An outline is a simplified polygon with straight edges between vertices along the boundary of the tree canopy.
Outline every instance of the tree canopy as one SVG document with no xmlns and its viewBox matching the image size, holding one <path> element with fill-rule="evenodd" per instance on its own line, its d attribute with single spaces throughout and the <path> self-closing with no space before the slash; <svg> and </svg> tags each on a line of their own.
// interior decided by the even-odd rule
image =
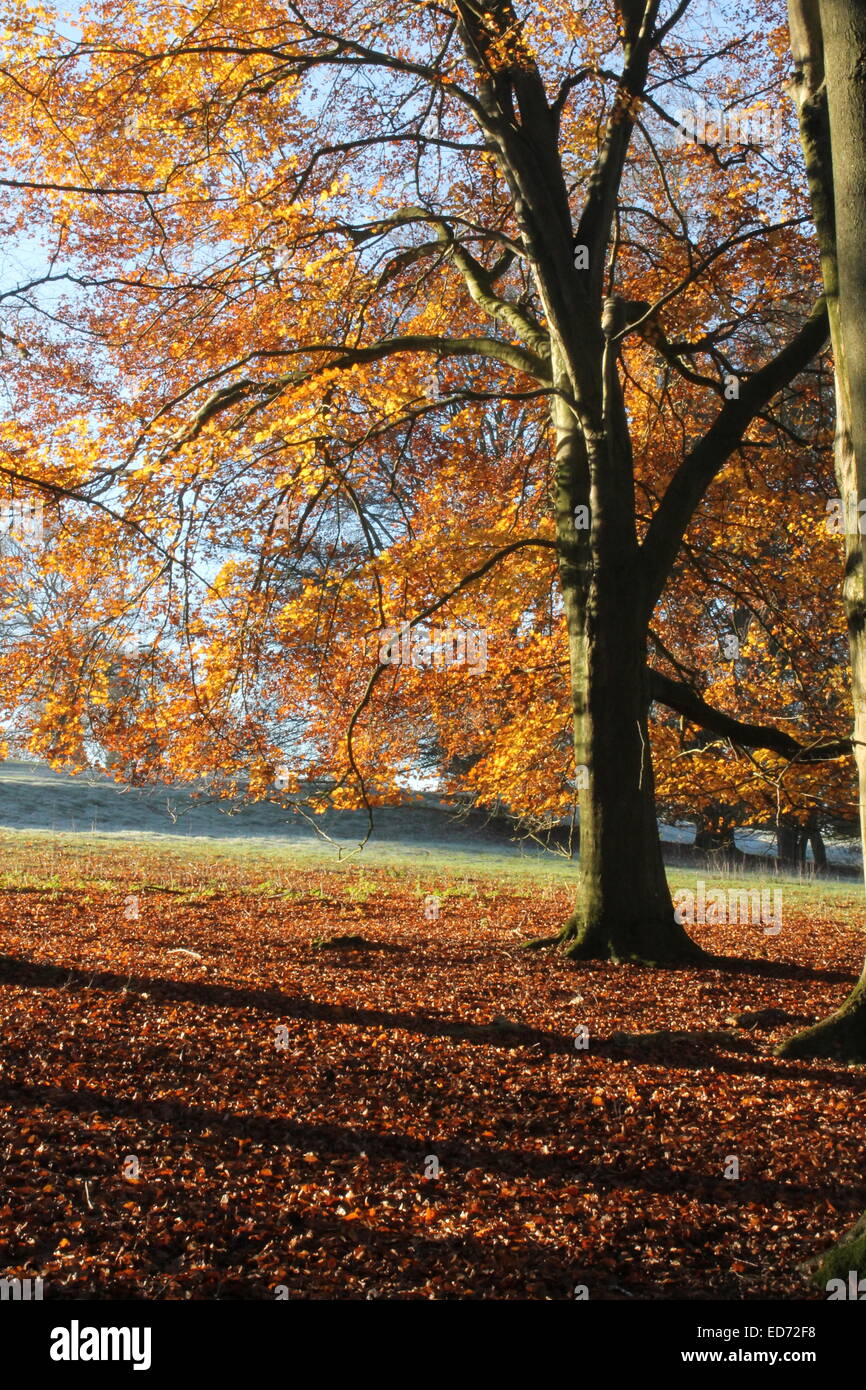
<svg viewBox="0 0 866 1390">
<path fill-rule="evenodd" d="M 9 495 L 44 498 L 44 547 L 12 547 L 2 561 L 2 702 L 41 754 L 82 763 L 100 747 L 135 777 L 213 775 L 229 789 L 294 796 L 316 781 L 341 805 L 401 794 L 421 771 L 531 815 L 559 815 L 581 790 L 584 825 L 607 797 L 600 768 L 618 757 L 644 795 L 642 706 L 604 715 L 633 671 L 650 719 L 660 805 L 674 814 L 723 805 L 750 819 L 854 807 L 843 616 L 837 597 L 841 539 L 826 522 L 835 493 L 827 324 L 794 108 L 783 89 L 790 65 L 785 5 L 759 0 L 744 23 L 734 4 L 343 3 L 90 6 L 72 29 L 38 5 L 7 10 L 1 127 L 6 241 L 27 237 L 29 253 L 2 287 L 6 408 L 0 461 Z M 600 657 L 624 633 L 623 665 Z"/>
</svg>

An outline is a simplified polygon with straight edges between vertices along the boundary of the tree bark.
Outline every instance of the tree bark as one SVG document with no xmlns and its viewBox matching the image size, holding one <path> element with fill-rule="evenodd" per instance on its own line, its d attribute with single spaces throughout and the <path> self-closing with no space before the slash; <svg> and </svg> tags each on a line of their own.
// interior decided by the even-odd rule
<svg viewBox="0 0 866 1390">
<path fill-rule="evenodd" d="M 835 362 L 837 411 L 835 456 L 836 472 L 844 516 L 858 520 L 847 527 L 843 594 L 850 644 L 854 725 L 854 750 L 858 773 L 861 841 L 866 866 L 866 553 L 859 527 L 859 502 L 866 497 L 866 9 L 861 0 L 789 0 L 791 43 L 796 75 L 792 87 L 799 113 L 803 148 L 819 244 Z M 833 1015 L 781 1044 L 778 1054 L 791 1057 L 833 1057 L 853 1062 L 866 1061 L 866 963 L 861 978 L 849 998 Z"/>
<path fill-rule="evenodd" d="M 516 217 L 531 264 L 549 335 L 552 386 L 551 421 L 556 450 L 555 503 L 559 568 L 568 633 L 575 755 L 579 776 L 581 839 L 578 904 L 561 937 L 569 954 L 655 962 L 682 959 L 698 952 L 675 918 L 661 855 L 647 725 L 649 694 L 646 668 L 647 609 L 636 534 L 633 458 L 618 372 L 617 324 L 600 322 L 608 246 L 620 182 L 635 121 L 634 98 L 644 89 L 660 0 L 648 0 L 624 13 L 624 66 L 617 99 L 603 139 L 576 234 L 559 150 L 558 121 L 535 65 L 527 60 L 507 72 L 485 60 L 492 27 L 511 33 L 520 26 L 508 0 L 489 10 L 485 29 L 473 7 L 459 0 L 458 13 L 468 55 L 475 69 L 491 143 L 513 195 Z M 587 268 L 575 269 L 575 242 L 587 249 Z M 587 510 L 575 527 L 577 506 Z"/>
<path fill-rule="evenodd" d="M 806 829 L 806 845 L 812 847 L 815 875 L 823 875 L 827 869 L 827 857 L 826 848 L 818 821 L 817 816 L 810 816 Z"/>
<path fill-rule="evenodd" d="M 780 866 L 798 869 L 802 869 L 805 861 L 805 850 L 806 844 L 804 832 L 801 827 L 795 824 L 780 822 L 777 826 L 777 856 Z"/>
<path fill-rule="evenodd" d="M 861 1278 L 866 1278 L 866 1214 L 864 1214 L 852 1229 L 848 1231 L 838 1243 L 825 1253 L 818 1264 L 813 1277 L 813 1282 L 820 1288 L 826 1291 L 831 1280 L 842 1280 L 846 1298 L 852 1298 L 851 1283 L 851 1273 L 855 1274 L 858 1283 Z M 860 1301 L 863 1295 L 858 1292 L 856 1296 Z"/>
<path fill-rule="evenodd" d="M 580 890 L 577 908 L 565 929 L 570 957 L 601 957 L 657 963 L 692 958 L 700 954 L 681 925 L 676 922 L 663 862 L 657 821 L 648 721 L 645 634 L 641 631 L 639 598 L 634 594 L 634 567 L 600 555 L 595 574 L 572 619 L 572 691 L 576 764 L 587 770 L 580 796 Z"/>
<path fill-rule="evenodd" d="M 691 959 L 701 953 L 675 918 L 663 861 L 656 813 L 648 718 L 650 700 L 645 609 L 634 517 L 633 466 L 615 352 L 599 343 L 599 363 L 607 378 L 605 398 L 605 467 L 592 466 L 584 433 L 568 403 L 568 382 L 561 354 L 554 353 L 556 392 L 550 412 L 557 446 L 556 511 L 561 580 L 568 628 L 575 762 L 579 771 L 580 841 L 579 894 L 576 909 L 560 937 L 570 958 L 607 958 L 654 963 Z"/>
</svg>

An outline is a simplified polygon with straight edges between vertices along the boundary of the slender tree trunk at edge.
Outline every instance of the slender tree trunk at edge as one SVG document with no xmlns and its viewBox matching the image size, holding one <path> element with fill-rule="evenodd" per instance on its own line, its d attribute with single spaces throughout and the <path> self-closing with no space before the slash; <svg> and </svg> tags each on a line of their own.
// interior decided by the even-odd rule
<svg viewBox="0 0 866 1390">
<path fill-rule="evenodd" d="M 836 370 L 836 473 L 845 516 L 859 517 L 859 500 L 866 498 L 866 7 L 861 0 L 789 0 L 791 37 L 796 76 L 793 89 L 799 112 L 803 147 L 820 249 Z M 854 747 L 858 773 L 861 839 L 866 865 L 866 576 L 863 535 L 847 526 L 843 593 L 850 643 L 854 724 Z M 786 1057 L 825 1057 L 854 1062 L 866 1062 L 866 966 L 852 994 L 834 1014 L 784 1042 L 777 1052 Z"/>
</svg>

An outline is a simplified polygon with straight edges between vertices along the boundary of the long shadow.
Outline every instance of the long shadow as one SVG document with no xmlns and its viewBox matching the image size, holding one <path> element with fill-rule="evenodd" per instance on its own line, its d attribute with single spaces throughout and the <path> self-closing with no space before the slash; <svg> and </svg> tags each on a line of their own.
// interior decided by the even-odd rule
<svg viewBox="0 0 866 1390">
<path fill-rule="evenodd" d="M 758 1076 L 768 1080 L 780 1080 L 793 1075 L 799 1080 L 819 1081 L 856 1092 L 866 1090 L 866 1071 L 861 1075 L 853 1074 L 841 1065 L 837 1071 L 828 1066 L 806 1065 L 800 1061 L 777 1058 L 771 1053 L 760 1053 L 753 1043 L 744 1038 L 737 1051 L 745 1055 L 733 1057 L 705 1041 L 700 1031 L 695 1031 L 693 1035 L 659 1043 L 659 1053 L 647 1055 L 642 1049 L 644 1040 L 641 1034 L 634 1034 L 630 1038 L 611 1040 L 598 1036 L 592 1040 L 591 1051 L 593 1056 L 601 1056 L 613 1061 L 628 1061 L 637 1065 L 704 1071 L 711 1066 L 715 1072 L 731 1075 Z"/>
<path fill-rule="evenodd" d="M 834 970 L 808 967 L 785 961 L 772 961 L 767 959 L 707 954 L 700 968 L 736 975 L 748 975 L 766 979 L 806 981 L 834 984 L 855 983 L 858 977 L 855 971 Z"/>
<path fill-rule="evenodd" d="M 381 1296 L 390 1300 L 413 1296 L 412 1279 L 430 1275 L 447 1260 L 446 1272 L 459 1284 L 457 1292 L 437 1292 L 437 1298 L 477 1301 L 487 1298 L 521 1299 L 530 1296 L 524 1290 L 543 1286 L 550 1298 L 571 1299 L 576 1281 L 588 1282 L 593 1296 L 615 1298 L 615 1273 L 606 1267 L 596 1274 L 596 1255 L 583 1252 L 578 1260 L 566 1249 L 551 1247 L 524 1234 L 496 1250 L 496 1271 L 490 1270 L 491 1248 L 488 1242 L 464 1230 L 438 1236 L 378 1224 L 368 1218 L 350 1223 L 307 1210 L 288 1210 L 282 1237 L 302 1235 L 312 1248 L 341 1249 L 340 1256 L 352 1253 L 351 1278 L 368 1281 L 361 1287 L 342 1286 L 340 1300 L 367 1300 L 366 1287 L 387 1284 L 394 1290 Z M 273 1300 L 276 1287 L 284 1283 L 294 1298 L 332 1301 L 335 1297 L 328 1270 L 300 1265 L 287 1275 L 265 1274 L 253 1263 L 262 1248 L 252 1233 L 240 1232 L 218 1207 L 207 1208 L 209 1263 L 216 1267 L 225 1266 L 225 1277 L 213 1299 L 237 1301 Z M 95 1296 L 133 1303 L 158 1299 L 173 1280 L 165 1271 L 167 1247 L 158 1249 L 158 1263 L 148 1263 L 149 1248 L 146 1236 L 138 1250 L 143 1278 L 154 1286 L 153 1292 L 132 1291 L 126 1283 L 118 1292 L 82 1283 L 63 1289 L 63 1301 L 85 1300 Z M 35 1271 L 56 1249 L 57 1233 L 52 1231 L 42 1247 L 27 1251 Z M 184 1254 L 186 1236 L 181 1234 L 169 1247 L 174 1261 Z M 250 1259 L 245 1277 L 236 1272 Z M 469 1289 L 459 1288 L 461 1275 Z M 480 1279 L 479 1270 L 489 1269 Z"/>
<path fill-rule="evenodd" d="M 246 988 L 145 976 L 128 976 L 108 971 L 89 972 L 75 967 L 63 967 L 0 954 L 0 983 L 27 987 L 96 989 L 111 993 L 148 993 L 152 999 L 244 1009 L 255 1008 L 273 1017 L 405 1030 L 422 1036 L 442 1038 L 510 1051 L 533 1049 L 535 1057 L 574 1053 L 574 1037 L 521 1026 L 507 1028 L 428 1018 L 409 1013 L 335 1005 L 271 990 Z M 636 1056 L 635 1048 L 640 1046 L 640 1035 L 624 1041 L 593 1038 L 590 1053 L 613 1060 L 637 1061 L 642 1065 L 702 1070 L 711 1065 L 718 1071 L 734 1075 L 753 1075 L 771 1078 L 782 1074 L 780 1062 L 768 1056 L 754 1060 L 734 1059 L 712 1046 L 697 1029 L 693 1038 L 665 1041 L 657 1056 Z M 821 1066 L 806 1066 L 798 1061 L 790 1064 L 798 1078 L 828 1082 L 854 1091 L 866 1088 L 866 1078 Z M 743 1038 L 743 1051 L 751 1051 L 752 1043 Z"/>
<path fill-rule="evenodd" d="M 573 1152 L 547 1154 L 513 1148 L 498 1149 L 461 1140 L 418 1139 L 405 1133 L 324 1123 L 319 1124 L 251 1112 L 227 1112 L 179 1102 L 146 1102 L 81 1088 L 74 1090 L 38 1084 L 20 1088 L 0 1081 L 0 1098 L 15 1105 L 43 1106 L 74 1114 L 122 1117 L 163 1128 L 168 1123 L 186 1138 L 199 1136 L 212 1142 L 215 1136 L 226 1141 L 254 1138 L 281 1151 L 294 1147 L 300 1155 L 314 1150 L 326 1161 L 343 1157 L 355 1159 L 362 1150 L 371 1164 L 404 1163 L 420 1174 L 425 1157 L 434 1151 L 444 1170 L 480 1170 L 511 1178 L 560 1179 L 583 1182 L 607 1193 L 632 1189 L 665 1196 L 679 1190 L 706 1202 L 740 1210 L 744 1202 L 808 1204 L 819 1199 L 847 1206 L 853 1196 L 850 1185 L 821 1178 L 820 1186 L 744 1175 L 734 1184 L 723 1176 L 678 1169 L 666 1158 L 638 1166 L 621 1162 L 617 1154 L 611 1164 L 598 1164 L 597 1153 L 583 1160 Z M 866 1202 L 866 1185 L 855 1197 Z"/>
<path fill-rule="evenodd" d="M 145 991 L 153 999 L 175 1002 L 186 1002 L 244 1010 L 253 1008 L 275 1017 L 399 1029 L 430 1037 L 439 1037 L 509 1050 L 530 1047 L 542 1048 L 546 1053 L 571 1052 L 574 1047 L 573 1037 L 522 1026 L 504 1027 L 454 1022 L 407 1013 L 334 1005 L 273 990 L 173 980 L 160 977 L 121 974 L 109 971 L 89 971 L 0 954 L 0 985 L 11 984 L 28 988 L 91 989 L 113 993 L 137 994 Z"/>
</svg>

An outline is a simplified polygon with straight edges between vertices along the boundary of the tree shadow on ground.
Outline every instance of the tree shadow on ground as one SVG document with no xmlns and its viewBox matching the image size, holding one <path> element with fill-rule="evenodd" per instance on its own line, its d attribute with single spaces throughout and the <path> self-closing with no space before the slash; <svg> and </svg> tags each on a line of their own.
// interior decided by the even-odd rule
<svg viewBox="0 0 866 1390">
<path fill-rule="evenodd" d="M 134 975 L 127 976 L 111 971 L 89 971 L 0 954 L 0 986 L 8 984 L 26 988 L 54 988 L 62 991 L 87 989 L 136 997 L 146 992 L 152 1001 L 183 1002 L 242 1010 L 253 1008 L 279 1019 L 292 1018 L 324 1022 L 404 1030 L 426 1036 L 447 1038 L 506 1049 L 531 1046 L 550 1052 L 570 1052 L 574 1046 L 573 1037 L 509 1023 L 473 1024 L 396 1011 L 331 1004 L 274 990 Z"/>
<path fill-rule="evenodd" d="M 233 1157 L 239 1138 L 273 1146 L 281 1154 L 293 1149 L 299 1157 L 313 1151 L 325 1162 L 356 1160 L 363 1151 L 370 1165 L 404 1165 L 421 1175 L 427 1155 L 434 1151 L 445 1173 L 467 1173 L 474 1170 L 511 1179 L 520 1178 L 586 1184 L 608 1195 L 623 1190 L 665 1195 L 683 1191 L 695 1199 L 739 1213 L 745 1202 L 768 1206 L 829 1201 L 845 1209 L 866 1203 L 866 1185 L 856 1189 L 816 1171 L 815 1182 L 791 1182 L 744 1173 L 736 1183 L 725 1178 L 721 1161 L 718 1174 L 694 1171 L 686 1161 L 661 1157 L 639 1165 L 616 1154 L 599 1164 L 596 1144 L 590 1143 L 589 1156 L 580 1156 L 571 1146 L 567 1151 L 548 1153 L 514 1147 L 494 1147 L 461 1139 L 420 1139 L 398 1130 L 384 1132 L 377 1128 L 305 1121 L 247 1111 L 222 1111 L 185 1102 L 136 1100 L 82 1087 L 74 1089 L 38 1084 L 22 1088 L 0 1081 L 0 1097 L 14 1108 L 56 1110 L 68 1116 L 132 1119 L 162 1132 L 167 1123 L 186 1142 L 204 1138 L 210 1150 L 227 1144 Z M 146 1181 L 139 1190 L 143 1199 L 148 1191 Z"/>
<path fill-rule="evenodd" d="M 857 979 L 857 971 L 817 968 L 799 965 L 794 962 L 761 958 L 707 954 L 700 968 L 732 975 L 748 975 L 766 979 L 835 984 L 854 984 Z"/>
</svg>

